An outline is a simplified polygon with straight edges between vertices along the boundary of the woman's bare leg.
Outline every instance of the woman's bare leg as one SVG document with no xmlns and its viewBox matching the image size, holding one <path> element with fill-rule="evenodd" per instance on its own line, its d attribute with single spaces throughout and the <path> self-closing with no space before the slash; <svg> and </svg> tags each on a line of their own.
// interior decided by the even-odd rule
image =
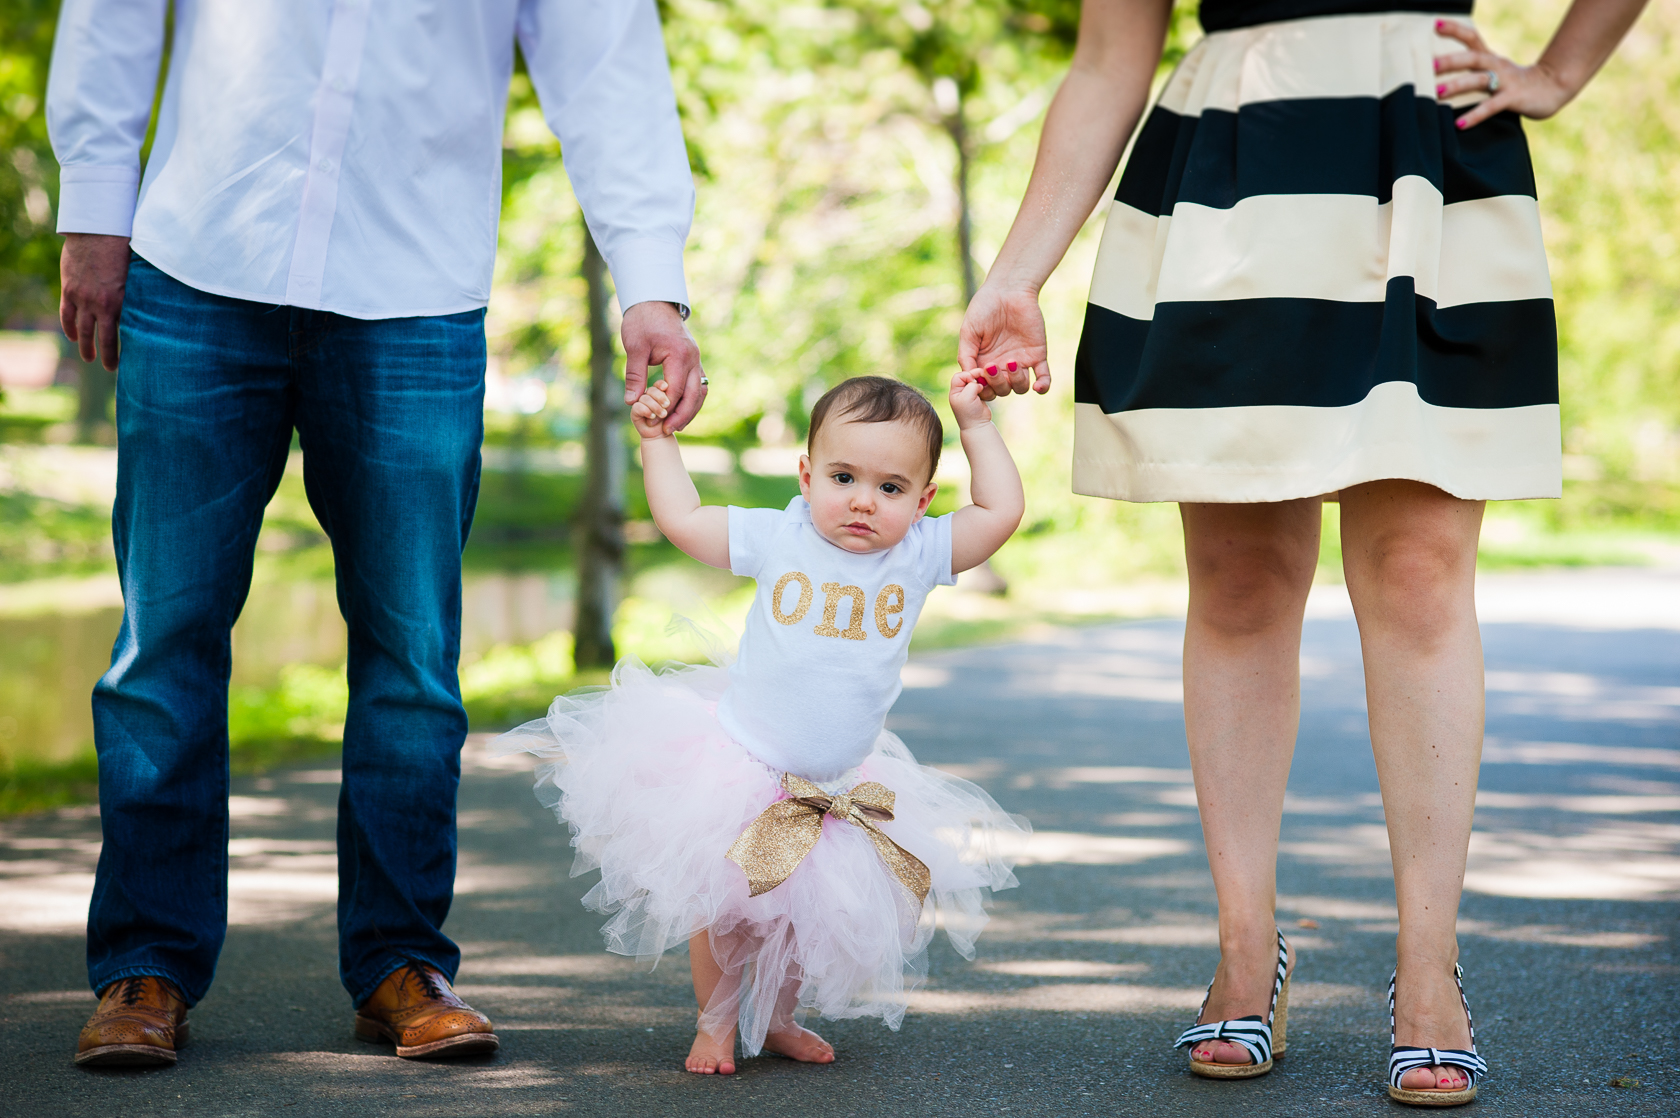
<svg viewBox="0 0 1680 1118">
<path fill-rule="evenodd" d="M 1452 974 L 1457 960 L 1456 922 L 1471 828 L 1485 716 L 1483 659 L 1474 601 L 1475 562 L 1484 503 L 1456 499 L 1433 487 L 1410 481 L 1381 481 L 1343 490 L 1341 520 L 1346 578 L 1362 639 L 1371 734 L 1390 839 L 1400 923 L 1397 941 L 1396 1043 L 1410 1046 L 1467 1049 L 1471 1037 Z M 1465 1074 L 1457 1068 L 1430 1068 L 1408 1073 L 1401 1085 L 1413 1089 L 1463 1089 Z"/>
<path fill-rule="evenodd" d="M 735 1030 L 731 1027 L 724 1036 L 715 1036 L 699 1029 L 685 1063 L 686 1071 L 704 1074 L 733 1074 L 736 1070 L 734 1059 L 735 1047 Z M 719 985 L 726 977 L 712 950 L 709 933 L 703 932 L 691 937 L 689 944 L 691 971 L 699 1012 L 704 1013 Z M 729 981 L 738 981 L 738 977 L 730 977 Z"/>
<path fill-rule="evenodd" d="M 1184 659 L 1185 717 L 1193 773 L 1208 856 L 1218 896 L 1221 958 L 1202 1021 L 1224 1020 L 1268 1012 L 1275 970 L 1276 862 L 1284 794 L 1299 721 L 1299 650 L 1303 611 L 1320 550 L 1321 502 L 1316 498 L 1277 504 L 1182 504 L 1190 588 Z M 1198 1061 L 1249 1064 L 1247 1051 L 1228 1041 L 1199 1044 L 1192 1051 Z"/>
</svg>

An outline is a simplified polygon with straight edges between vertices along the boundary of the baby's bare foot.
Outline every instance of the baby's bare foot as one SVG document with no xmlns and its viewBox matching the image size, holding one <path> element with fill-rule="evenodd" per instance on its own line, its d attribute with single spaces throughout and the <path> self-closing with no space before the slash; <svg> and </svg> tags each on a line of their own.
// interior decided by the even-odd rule
<svg viewBox="0 0 1680 1118">
<path fill-rule="evenodd" d="M 734 1058 L 735 1036 L 733 1030 L 725 1038 L 717 1039 L 702 1031 L 698 1031 L 685 1063 L 685 1069 L 690 1073 L 731 1075 L 736 1072 Z"/>
<path fill-rule="evenodd" d="M 835 1061 L 834 1048 L 817 1034 L 807 1029 L 796 1026 L 788 1031 L 768 1033 L 763 1049 L 799 1061 L 825 1064 Z"/>
</svg>

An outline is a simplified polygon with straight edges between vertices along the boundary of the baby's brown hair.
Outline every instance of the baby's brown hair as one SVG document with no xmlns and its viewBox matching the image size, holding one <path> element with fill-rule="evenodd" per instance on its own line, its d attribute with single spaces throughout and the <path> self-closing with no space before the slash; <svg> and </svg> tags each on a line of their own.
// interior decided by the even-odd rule
<svg viewBox="0 0 1680 1118">
<path fill-rule="evenodd" d="M 835 418 L 866 423 L 906 421 L 926 438 L 929 461 L 929 481 L 937 470 L 943 443 L 943 425 L 937 413 L 921 392 L 902 382 L 881 376 L 862 376 L 848 379 L 824 394 L 812 409 L 806 452 L 812 453 L 817 433 L 832 412 Z"/>
</svg>

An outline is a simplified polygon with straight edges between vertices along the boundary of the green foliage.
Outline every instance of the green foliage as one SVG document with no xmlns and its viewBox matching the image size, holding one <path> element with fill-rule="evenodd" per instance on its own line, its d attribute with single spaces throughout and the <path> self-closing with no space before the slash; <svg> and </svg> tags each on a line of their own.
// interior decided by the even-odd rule
<svg viewBox="0 0 1680 1118">
<path fill-rule="evenodd" d="M 236 746 L 259 743 L 341 742 L 348 701 L 348 685 L 344 670 L 299 663 L 286 666 L 274 687 L 236 687 L 229 690 L 229 740 Z"/>
<path fill-rule="evenodd" d="M 43 104 L 59 0 L 0 0 L 0 325 L 24 325 L 56 317 L 59 239 L 52 230 L 58 192 L 58 167 L 47 138 Z"/>
<path fill-rule="evenodd" d="M 1680 177 L 1680 5 L 1651 4 L 1617 53 L 1577 100 L 1550 121 L 1527 123 L 1535 163 L 1559 320 L 1564 427 L 1573 470 L 1585 480 L 1680 482 L 1680 222 L 1676 222 Z M 1481 21 L 1494 49 L 1535 58 L 1567 7 L 1565 0 L 1492 6 Z"/>
<path fill-rule="evenodd" d="M 90 745 L 72 760 L 59 762 L 43 761 L 26 757 L 5 757 L 0 770 L 0 818 L 94 800 L 97 796 L 98 775 L 97 760 Z"/>
<path fill-rule="evenodd" d="M 0 490 L 0 583 L 15 582 L 30 578 L 86 573 L 108 568 L 111 562 L 110 521 L 109 511 L 13 491 Z"/>
</svg>

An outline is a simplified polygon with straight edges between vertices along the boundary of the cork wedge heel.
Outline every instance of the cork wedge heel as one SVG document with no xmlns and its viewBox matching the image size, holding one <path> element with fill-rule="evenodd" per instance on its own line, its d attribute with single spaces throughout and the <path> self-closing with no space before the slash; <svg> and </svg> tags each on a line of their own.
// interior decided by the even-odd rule
<svg viewBox="0 0 1680 1118">
<path fill-rule="evenodd" d="M 1287 1018 L 1290 975 L 1287 943 L 1280 928 L 1277 932 L 1278 958 L 1271 1001 L 1266 1018 L 1254 1015 L 1242 1018 L 1194 1025 L 1179 1036 L 1173 1047 L 1191 1047 L 1189 1070 L 1197 1076 L 1218 1079 L 1249 1079 L 1267 1074 L 1287 1049 Z M 1252 1062 L 1245 1064 L 1229 1064 L 1196 1060 L 1193 1046 L 1208 1040 L 1222 1040 L 1239 1045 L 1249 1053 Z M 1212 986 L 1210 982 L 1198 1019 L 1206 1009 Z"/>
<path fill-rule="evenodd" d="M 1391 1052 L 1389 1064 L 1388 1093 L 1392 1099 L 1410 1106 L 1443 1108 L 1461 1106 L 1474 1100 L 1477 1095 L 1477 1082 L 1489 1073 L 1488 1065 L 1476 1050 L 1473 1020 L 1462 983 L 1463 969 L 1455 964 L 1455 981 L 1465 1013 L 1470 1035 L 1470 1050 L 1454 1050 L 1395 1045 L 1395 975 L 1391 975 L 1388 992 L 1391 1032 Z M 1466 1086 L 1457 1090 L 1404 1088 L 1400 1082 L 1409 1071 L 1432 1066 L 1453 1067 L 1465 1072 Z"/>
</svg>

